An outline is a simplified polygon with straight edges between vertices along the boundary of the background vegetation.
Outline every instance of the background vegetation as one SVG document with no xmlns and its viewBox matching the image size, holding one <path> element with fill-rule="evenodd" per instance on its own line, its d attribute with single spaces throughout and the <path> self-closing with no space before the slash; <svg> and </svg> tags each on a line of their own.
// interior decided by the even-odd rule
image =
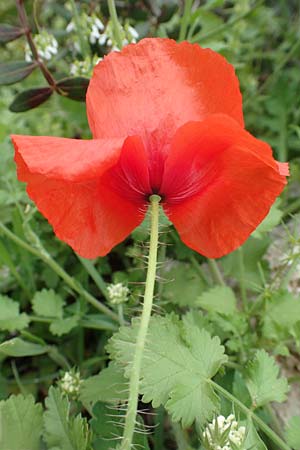
<svg viewBox="0 0 300 450">
<path fill-rule="evenodd" d="M 120 432 L 121 416 L 110 423 L 107 413 L 116 403 L 115 385 L 124 381 L 118 370 L 105 373 L 109 358 L 106 348 L 107 342 L 122 323 L 138 313 L 145 275 L 145 256 L 147 252 L 148 228 L 146 222 L 106 257 L 91 261 L 81 259 L 54 236 L 50 227 L 27 197 L 24 186 L 17 181 L 9 133 L 90 138 L 84 103 L 69 99 L 83 92 L 93 64 L 115 45 L 110 39 L 108 4 L 101 1 L 62 2 L 53 0 L 24 2 L 34 35 L 42 34 L 44 29 L 58 41 L 58 49 L 45 64 L 54 78 L 59 81 L 74 75 L 77 81 L 36 108 L 30 109 L 30 94 L 17 97 L 21 92 L 48 86 L 38 66 L 19 83 L 6 86 L 12 75 L 8 62 L 25 60 L 25 37 L 1 45 L 0 83 L 0 134 L 1 138 L 0 169 L 0 392 L 1 449 L 9 450 L 59 449 L 64 450 L 106 449 L 116 446 L 112 437 Z M 201 2 L 166 0 L 129 0 L 117 2 L 118 15 L 125 31 L 122 39 L 136 39 L 129 27 L 136 29 L 139 37 L 155 36 L 185 39 L 220 52 L 235 66 L 243 95 L 246 126 L 255 136 L 270 143 L 278 160 L 290 162 L 291 174 L 288 187 L 267 218 L 240 249 L 217 261 L 207 260 L 184 246 L 168 222 L 162 224 L 159 276 L 156 295 L 156 312 L 172 321 L 171 313 L 178 315 L 188 327 L 196 327 L 220 338 L 229 358 L 213 380 L 235 398 L 222 398 L 222 415 L 229 415 L 234 407 L 236 414 L 248 427 L 246 449 L 283 449 L 278 442 L 272 442 L 262 428 L 238 403 L 253 411 L 287 443 L 287 448 L 300 449 L 300 120 L 300 7 L 298 1 L 209 0 Z M 179 448 L 206 448 L 200 439 L 204 424 L 192 425 L 183 414 L 181 427 L 176 422 L 176 414 L 154 402 L 152 406 L 143 399 L 140 428 L 152 430 L 152 435 L 136 434 L 136 444 L 156 450 Z M 0 4 L 0 23 L 19 26 L 15 2 L 10 0 Z M 83 21 L 97 16 L 106 28 L 107 40 L 91 39 L 92 30 Z M 116 334 L 108 347 L 113 358 L 118 348 Z M 122 295 L 116 298 L 111 286 L 122 282 Z M 177 353 L 166 337 L 171 352 Z M 73 21 L 73 30 L 66 27 Z M 42 403 L 46 412 L 42 418 Z"/>
</svg>

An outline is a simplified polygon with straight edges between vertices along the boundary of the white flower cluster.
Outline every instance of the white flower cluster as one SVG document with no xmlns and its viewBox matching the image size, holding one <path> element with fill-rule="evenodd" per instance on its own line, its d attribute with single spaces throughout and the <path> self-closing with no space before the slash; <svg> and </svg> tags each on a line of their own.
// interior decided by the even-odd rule
<svg viewBox="0 0 300 450">
<path fill-rule="evenodd" d="M 87 31 L 88 36 L 90 44 L 96 44 L 101 38 L 101 33 L 104 29 L 104 25 L 100 19 L 94 14 L 89 17 L 86 13 L 82 13 L 79 18 L 80 25 L 82 29 Z M 66 26 L 66 31 L 69 33 L 76 30 L 76 25 L 73 20 Z"/>
<path fill-rule="evenodd" d="M 61 390 L 65 393 L 72 396 L 76 396 L 79 393 L 80 385 L 82 381 L 80 377 L 80 373 L 73 370 L 66 372 L 62 378 L 59 383 Z"/>
<path fill-rule="evenodd" d="M 34 35 L 33 39 L 37 49 L 39 57 L 44 60 L 50 60 L 53 56 L 57 54 L 58 50 L 58 43 L 54 36 L 50 34 L 45 30 L 43 30 L 38 34 Z M 26 43 L 25 48 L 25 59 L 28 63 L 32 61 L 32 54 L 28 43 Z"/>
<path fill-rule="evenodd" d="M 205 429 L 202 436 L 203 438 L 203 443 L 205 450 L 243 450 L 243 443 L 245 438 L 245 434 L 246 430 L 244 426 L 239 427 L 234 415 L 232 414 L 226 418 L 221 415 L 214 419 Z"/>
<path fill-rule="evenodd" d="M 127 302 L 129 293 L 129 288 L 121 283 L 115 283 L 117 284 L 112 284 L 107 287 L 108 293 L 109 298 L 112 304 L 121 304 Z"/>
<path fill-rule="evenodd" d="M 85 58 L 86 59 L 80 61 L 76 60 L 71 64 L 70 69 L 70 74 L 73 76 L 84 76 L 91 77 L 93 68 L 100 60 L 101 62 L 102 58 L 100 58 L 96 55 L 95 54 L 92 60 L 89 56 Z"/>
<path fill-rule="evenodd" d="M 99 39 L 99 44 L 102 45 L 106 45 L 110 47 L 112 51 L 119 51 L 120 49 L 117 44 L 114 37 L 112 22 L 110 21 L 109 21 L 105 29 L 105 30 L 101 36 L 101 42 Z M 127 23 L 126 22 L 123 28 L 122 26 L 122 48 L 130 43 L 136 43 L 139 36 L 137 31 L 131 26 Z"/>
<path fill-rule="evenodd" d="M 111 21 L 108 21 L 106 28 L 101 20 L 94 14 L 88 16 L 85 12 L 80 15 L 79 19 L 80 25 L 82 30 L 85 30 L 86 36 L 90 43 L 94 45 L 97 44 L 101 46 L 105 45 L 109 47 L 113 50 L 120 50 L 118 47 L 114 37 L 113 28 Z M 122 27 L 122 47 L 130 43 L 135 43 L 139 36 L 137 32 L 129 23 L 125 23 L 124 27 Z M 76 30 L 76 23 L 72 20 L 67 26 L 66 31 L 70 33 Z M 77 51 L 79 51 L 80 47 L 75 41 L 74 45 Z"/>
</svg>

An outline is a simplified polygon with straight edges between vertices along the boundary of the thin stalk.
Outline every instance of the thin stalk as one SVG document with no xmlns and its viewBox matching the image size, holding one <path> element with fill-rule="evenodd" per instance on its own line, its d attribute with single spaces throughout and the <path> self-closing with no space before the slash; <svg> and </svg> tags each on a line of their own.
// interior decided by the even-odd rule
<svg viewBox="0 0 300 450">
<path fill-rule="evenodd" d="M 283 212 L 283 218 L 285 218 L 290 215 L 297 212 L 300 208 L 300 198 L 296 198 L 294 201 L 289 204 Z"/>
<path fill-rule="evenodd" d="M 186 434 L 179 423 L 172 422 L 172 426 L 173 432 L 177 445 L 177 449 L 180 450 L 190 450 L 192 449 L 188 442 L 188 440 Z"/>
<path fill-rule="evenodd" d="M 245 273 L 244 258 L 243 249 L 241 246 L 238 250 L 239 273 L 239 280 L 241 297 L 244 311 L 247 313 L 248 311 L 248 303 L 246 287 L 245 282 Z"/>
<path fill-rule="evenodd" d="M 90 260 L 83 258 L 78 255 L 77 256 L 79 260 L 86 270 L 95 283 L 98 288 L 105 298 L 107 300 L 109 300 L 108 292 L 107 289 L 106 284 L 101 275 L 96 269 L 92 262 Z"/>
<path fill-rule="evenodd" d="M 16 4 L 20 23 L 21 23 L 25 35 L 33 57 L 40 69 L 44 77 L 48 83 L 53 89 L 57 91 L 58 89 L 56 85 L 56 82 L 52 75 L 49 71 L 40 57 L 34 41 L 32 37 L 31 29 L 29 25 L 28 19 L 24 5 L 22 0 L 16 0 Z"/>
<path fill-rule="evenodd" d="M 247 417 L 251 418 L 265 434 L 267 436 L 282 450 L 292 450 L 266 423 L 250 409 L 229 392 L 221 386 L 212 380 L 207 380 L 208 383 L 225 398 L 236 405 L 241 411 L 245 413 Z"/>
<path fill-rule="evenodd" d="M 181 23 L 179 35 L 179 41 L 182 41 L 186 39 L 187 30 L 190 16 L 191 12 L 191 9 L 193 4 L 193 0 L 185 0 L 184 5 L 184 11 L 183 16 L 181 20 Z"/>
<path fill-rule="evenodd" d="M 118 315 L 112 311 L 110 309 L 100 302 L 88 292 L 84 289 L 82 285 L 68 274 L 60 265 L 55 262 L 48 253 L 45 249 L 40 250 L 33 247 L 21 239 L 8 229 L 4 224 L 0 223 L 0 231 L 2 233 L 16 244 L 39 258 L 44 262 L 60 277 L 76 292 L 81 295 L 84 299 L 98 310 L 110 317 L 114 320 L 118 322 L 119 320 Z"/>
<path fill-rule="evenodd" d="M 82 32 L 82 26 L 80 22 L 80 19 L 76 5 L 74 0 L 70 0 L 71 5 L 72 9 L 74 22 L 75 24 L 75 28 L 78 35 L 81 53 L 84 56 L 88 56 L 90 53 L 90 49 L 86 39 L 83 33 Z"/>
<path fill-rule="evenodd" d="M 194 255 L 193 254 L 190 258 L 190 261 L 193 267 L 204 283 L 205 285 L 209 286 L 212 284 L 208 278 L 207 277 L 200 264 Z"/>
<path fill-rule="evenodd" d="M 159 203 L 161 199 L 158 195 L 151 195 L 150 200 L 151 229 L 150 234 L 150 241 L 149 258 L 143 307 L 140 324 L 137 336 L 129 384 L 129 395 L 123 436 L 121 444 L 121 450 L 130 450 L 132 446 L 132 442 L 136 420 L 138 401 L 140 377 L 144 348 L 150 320 L 153 301 L 156 274 L 157 262 L 159 219 Z"/>
<path fill-rule="evenodd" d="M 189 40 L 193 43 L 198 42 L 201 38 L 201 43 L 205 40 L 209 39 L 218 34 L 228 29 L 231 29 L 232 26 L 237 23 L 241 20 L 244 19 L 253 13 L 257 8 L 263 4 L 263 0 L 259 0 L 253 7 L 247 11 L 237 16 L 232 19 L 230 19 L 225 23 L 209 31 L 206 34 L 202 34 L 202 31 L 199 32 Z"/>
<path fill-rule="evenodd" d="M 122 37 L 121 26 L 119 22 L 116 9 L 114 0 L 108 0 L 108 7 L 111 20 L 113 27 L 113 32 L 118 48 L 121 49 L 123 45 L 122 42 Z"/>
<path fill-rule="evenodd" d="M 215 280 L 219 285 L 224 286 L 226 285 L 225 281 L 216 261 L 213 259 L 207 258 L 207 261 L 209 265 L 210 269 Z"/>
<path fill-rule="evenodd" d="M 81 327 L 88 329 L 104 330 L 109 331 L 116 331 L 118 330 L 118 326 L 113 323 L 108 322 L 104 321 L 102 323 L 98 321 L 96 321 L 87 317 L 82 319 L 78 321 L 78 326 Z M 42 323 L 50 324 L 53 322 L 53 318 L 43 317 L 33 315 L 29 315 L 29 318 L 31 322 Z"/>
</svg>

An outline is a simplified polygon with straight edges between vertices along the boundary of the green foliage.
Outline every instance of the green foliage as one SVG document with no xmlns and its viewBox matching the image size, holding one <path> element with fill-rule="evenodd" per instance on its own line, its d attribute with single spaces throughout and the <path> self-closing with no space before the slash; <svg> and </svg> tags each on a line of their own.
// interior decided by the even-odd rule
<svg viewBox="0 0 300 450">
<path fill-rule="evenodd" d="M 0 354 L 3 354 L 7 356 L 20 357 L 40 355 L 48 352 L 48 347 L 46 346 L 27 341 L 17 337 L 3 342 L 0 345 Z"/>
<path fill-rule="evenodd" d="M 286 431 L 286 438 L 289 445 L 295 450 L 299 450 L 300 448 L 300 416 L 294 416 L 289 420 L 288 425 Z"/>
<path fill-rule="evenodd" d="M 140 387 L 143 403 L 138 404 L 144 411 L 137 426 L 142 432 L 135 435 L 136 447 L 148 449 L 146 432 L 148 424 L 153 432 L 150 448 L 199 448 L 199 429 L 192 422 L 203 424 L 214 414 L 234 413 L 247 428 L 245 450 L 267 450 L 269 443 L 255 421 L 245 421 L 247 413 L 215 389 L 221 387 L 248 408 L 260 408 L 257 412 L 265 423 L 276 429 L 270 410 L 272 401 L 283 402 L 288 394 L 286 380 L 278 375 L 281 365 L 293 384 L 292 358 L 299 359 L 300 337 L 299 221 L 292 217 L 300 211 L 299 193 L 300 185 L 299 157 L 300 153 L 299 58 L 299 9 L 295 2 L 272 2 L 248 0 L 190 2 L 133 0 L 116 4 L 121 23 L 133 26 L 139 33 L 140 38 L 151 35 L 191 41 L 220 52 L 234 65 L 240 81 L 247 129 L 271 145 L 278 160 L 290 160 L 291 176 L 282 198 L 274 204 L 266 218 L 239 250 L 217 261 L 225 285 L 217 285 L 215 276 L 206 260 L 183 245 L 166 217 L 162 215 L 160 261 L 154 310 L 163 317 L 154 316 L 147 338 Z M 25 41 L 24 29 L 18 25 L 15 3 L 11 0 L 0 4 L 0 36 L 2 56 L 0 67 L 0 137 L 2 142 L 0 160 L 0 391 L 0 404 L 0 448 L 4 450 L 35 450 L 104 449 L 118 446 L 111 438 L 122 433 L 122 410 L 111 410 L 120 401 L 123 407 L 127 399 L 128 381 L 136 335 L 137 319 L 114 335 L 119 323 L 98 311 L 87 300 L 88 296 L 102 302 L 107 300 L 107 283 L 123 282 L 131 291 L 129 302 L 119 308 L 113 307 L 121 322 L 128 323 L 139 310 L 139 298 L 143 291 L 149 227 L 149 217 L 132 233 L 131 238 L 114 249 L 109 256 L 85 264 L 53 236 L 52 230 L 29 200 L 22 183 L 17 182 L 9 133 L 90 138 L 84 105 L 69 99 L 84 100 L 93 64 L 111 50 L 108 44 L 90 44 L 89 27 L 80 27 L 86 45 L 81 46 L 77 29 L 70 34 L 65 30 L 74 15 L 68 3 L 53 1 L 42 6 L 37 2 L 25 2 L 34 38 L 46 31 L 58 40 L 58 53 L 44 65 L 57 82 L 58 89 L 49 86 L 35 60 L 26 62 L 24 56 Z M 60 370 L 73 366 L 79 370 L 83 378 L 78 396 L 69 400 L 52 387 L 60 377 Z M 79 13 L 94 14 L 107 26 L 109 18 L 107 2 L 75 1 Z M 289 421 L 285 435 L 288 446 L 300 450 L 300 421 L 298 415 Z M 31 396 L 13 395 L 20 390 L 42 399 L 49 393 L 44 421 L 45 438 L 41 437 L 42 406 L 34 403 Z M 3 233 L 2 224 L 26 246 L 21 245 Z M 180 426 L 169 427 L 172 419 L 190 427 L 181 434 Z M 110 337 L 108 346 L 112 361 L 108 362 L 104 349 Z M 190 4 L 191 9 L 184 19 L 183 4 Z M 17 116 L 9 110 L 9 106 L 20 112 Z M 293 406 L 294 398 L 290 395 L 288 405 Z M 109 420 L 112 411 L 116 424 Z M 281 355 L 276 363 L 272 355 Z M 18 82 L 14 87 L 3 85 Z M 79 72 L 71 76 L 74 67 Z"/>
<path fill-rule="evenodd" d="M 123 421 L 123 412 L 117 409 L 99 402 L 95 404 L 93 411 L 93 418 L 91 421 L 91 426 L 94 434 L 93 445 L 94 450 L 109 450 L 114 447 L 118 437 L 122 431 Z M 137 419 L 136 432 L 134 433 L 133 446 L 137 448 L 141 448 L 145 450 L 149 450 L 149 447 L 142 419 L 138 415 Z"/>
<path fill-rule="evenodd" d="M 80 414 L 75 417 L 70 417 L 70 403 L 66 397 L 63 397 L 58 388 L 50 387 L 49 394 L 45 402 L 47 410 L 44 414 L 44 426 L 45 430 L 44 437 L 48 446 L 48 450 L 54 450 L 58 449 L 69 450 L 90 450 L 90 432 L 89 432 L 86 420 L 82 418 Z"/>
<path fill-rule="evenodd" d="M 80 400 L 85 404 L 89 403 L 104 402 L 118 403 L 118 402 L 127 400 L 128 394 L 128 383 L 124 376 L 123 369 L 113 362 L 108 367 L 104 369 L 97 375 L 85 379 L 81 385 L 80 390 Z"/>
<path fill-rule="evenodd" d="M 163 404 L 171 415 L 174 421 L 181 421 L 184 427 L 190 425 L 196 420 L 202 423 L 213 415 L 219 404 L 218 398 L 210 384 L 210 380 L 227 360 L 220 342 L 217 337 L 212 338 L 206 331 L 180 321 L 175 316 L 157 317 L 151 319 L 142 366 L 140 391 L 143 395 L 143 402 L 151 402 L 155 408 Z M 129 374 L 139 320 L 134 320 L 131 327 L 122 328 L 119 333 L 115 334 L 111 340 L 108 348 L 112 358 L 116 358 L 119 363 L 125 365 L 125 375 Z"/>
<path fill-rule="evenodd" d="M 37 291 L 34 296 L 32 300 L 33 309 L 36 315 L 42 316 L 61 319 L 63 315 L 63 307 L 65 303 L 59 295 L 55 294 L 54 290 L 50 289 L 50 290 L 43 289 L 42 291 Z"/>
<path fill-rule="evenodd" d="M 247 384 L 252 400 L 253 406 L 256 408 L 267 404 L 273 401 L 282 402 L 286 399 L 286 395 L 289 389 L 286 378 L 278 377 L 279 372 L 279 368 L 272 357 L 267 354 L 264 350 L 259 350 L 253 360 L 249 365 L 247 369 Z"/>
<path fill-rule="evenodd" d="M 217 286 L 205 292 L 198 298 L 196 302 L 196 306 L 199 306 L 205 310 L 211 312 L 216 312 L 221 314 L 230 315 L 237 313 L 236 298 L 234 292 L 229 287 L 225 286 Z"/>
<path fill-rule="evenodd" d="M 0 448 L 4 450 L 40 450 L 40 442 L 42 431 L 42 404 L 35 404 L 33 396 L 14 395 L 4 401 L 0 401 Z"/>
<path fill-rule="evenodd" d="M 18 302 L 13 301 L 13 300 L 6 296 L 0 296 L 0 330 L 5 330 L 12 331 L 21 330 L 27 327 L 29 323 L 29 318 L 27 314 L 23 313 L 20 314 L 19 310 L 20 306 Z"/>
</svg>

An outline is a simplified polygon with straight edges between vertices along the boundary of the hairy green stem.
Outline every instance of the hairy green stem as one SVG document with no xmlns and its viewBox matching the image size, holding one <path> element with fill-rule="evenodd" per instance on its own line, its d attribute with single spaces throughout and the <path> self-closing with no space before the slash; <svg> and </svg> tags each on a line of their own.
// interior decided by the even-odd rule
<svg viewBox="0 0 300 450">
<path fill-rule="evenodd" d="M 184 11 L 183 16 L 181 20 L 181 23 L 179 35 L 179 41 L 182 41 L 186 39 L 187 30 L 190 16 L 191 12 L 191 9 L 193 4 L 193 0 L 185 0 L 184 5 Z"/>
<path fill-rule="evenodd" d="M 221 386 L 212 380 L 207 380 L 208 383 L 225 398 L 237 406 L 241 411 L 245 413 L 247 417 L 251 418 L 265 434 L 267 436 L 282 450 L 292 450 L 272 429 L 257 415 L 253 411 L 247 407 L 239 400 L 229 392 Z"/>
<path fill-rule="evenodd" d="M 98 310 L 105 314 L 113 319 L 118 322 L 119 318 L 117 314 L 110 310 L 110 309 L 100 302 L 88 292 L 84 289 L 82 285 L 72 277 L 53 259 L 51 257 L 45 249 L 38 249 L 30 245 L 26 242 L 21 239 L 8 229 L 4 224 L 0 223 L 0 235 L 2 231 L 2 233 L 16 244 L 39 258 L 44 262 L 61 278 L 76 292 L 81 295 L 84 299 Z"/>
<path fill-rule="evenodd" d="M 118 47 L 121 49 L 123 45 L 122 43 L 122 39 L 121 26 L 119 22 L 116 9 L 114 0 L 108 0 L 108 7 L 111 20 L 113 27 L 113 33 Z"/>
<path fill-rule="evenodd" d="M 150 243 L 149 256 L 143 307 L 140 324 L 137 336 L 129 384 L 129 395 L 123 436 L 121 444 L 121 450 L 131 450 L 132 442 L 136 420 L 138 401 L 140 376 L 143 354 L 150 320 L 153 301 L 156 274 L 158 242 L 159 218 L 159 203 L 161 199 L 158 195 L 151 195 L 150 200 L 151 228 L 150 235 Z"/>
</svg>

